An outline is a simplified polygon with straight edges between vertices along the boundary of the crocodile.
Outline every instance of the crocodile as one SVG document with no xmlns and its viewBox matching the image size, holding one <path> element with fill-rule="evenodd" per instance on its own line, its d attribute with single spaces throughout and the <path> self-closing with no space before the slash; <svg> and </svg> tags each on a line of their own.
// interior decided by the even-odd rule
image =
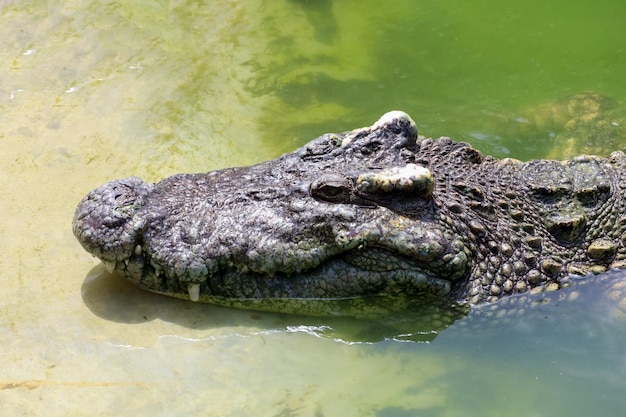
<svg viewBox="0 0 626 417">
<path fill-rule="evenodd" d="M 444 302 L 459 305 L 489 303 L 509 295 L 568 287 L 574 276 L 586 276 L 626 266 L 626 154 L 616 150 L 607 158 L 584 155 L 564 161 L 499 159 L 483 154 L 468 144 L 443 137 L 436 139 L 419 136 L 415 122 L 403 111 L 391 111 L 370 126 L 340 133 L 326 133 L 292 152 L 263 163 L 196 174 L 178 174 L 150 184 L 136 177 L 111 181 L 88 193 L 77 206 L 72 224 L 74 234 L 85 250 L 101 260 L 109 272 L 116 271 L 143 289 L 188 300 L 272 310 L 274 304 L 245 304 L 245 300 L 352 300 L 373 296 L 394 297 L 417 296 L 426 304 Z"/>
</svg>

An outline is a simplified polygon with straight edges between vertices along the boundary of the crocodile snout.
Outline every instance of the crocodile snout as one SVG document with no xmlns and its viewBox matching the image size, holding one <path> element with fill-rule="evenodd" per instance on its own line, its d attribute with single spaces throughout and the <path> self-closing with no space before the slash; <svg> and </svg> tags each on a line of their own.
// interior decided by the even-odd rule
<svg viewBox="0 0 626 417">
<path fill-rule="evenodd" d="M 104 261 L 107 268 L 112 271 L 116 262 L 124 260 L 131 256 L 137 244 L 138 235 L 143 228 L 143 221 L 134 216 L 145 203 L 145 199 L 154 187 L 135 177 L 125 179 L 112 181 L 92 191 L 82 199 L 75 212 L 72 224 L 74 234 L 81 244 L 88 252 Z"/>
</svg>

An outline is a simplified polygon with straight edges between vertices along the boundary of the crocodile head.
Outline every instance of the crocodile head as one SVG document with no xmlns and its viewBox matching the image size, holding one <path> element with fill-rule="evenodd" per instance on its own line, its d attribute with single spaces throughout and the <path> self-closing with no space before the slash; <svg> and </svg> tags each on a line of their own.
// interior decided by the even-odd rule
<svg viewBox="0 0 626 417">
<path fill-rule="evenodd" d="M 73 220 L 73 232 L 85 249 L 102 260 L 110 271 L 117 270 L 144 289 L 190 299 L 215 302 L 219 299 L 348 298 L 366 295 L 405 293 L 447 295 L 469 270 L 470 254 L 466 239 L 460 238 L 452 218 L 442 214 L 441 205 L 436 199 L 438 187 L 445 187 L 446 178 L 436 178 L 427 161 L 420 158 L 420 147 L 429 145 L 418 139 L 416 125 L 406 113 L 395 111 L 386 114 L 372 126 L 337 134 L 325 134 L 293 152 L 274 160 L 249 167 L 224 169 L 203 174 L 179 174 L 155 184 L 148 184 L 135 177 L 111 182 L 91 192 L 80 202 Z M 456 144 L 448 139 L 442 141 L 446 146 L 463 151 L 462 163 L 476 163 L 481 154 L 463 144 Z"/>
</svg>

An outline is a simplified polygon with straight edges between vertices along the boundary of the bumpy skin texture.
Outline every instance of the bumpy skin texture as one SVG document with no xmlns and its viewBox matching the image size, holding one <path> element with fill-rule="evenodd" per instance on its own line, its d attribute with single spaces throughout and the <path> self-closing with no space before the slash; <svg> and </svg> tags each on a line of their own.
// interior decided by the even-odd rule
<svg viewBox="0 0 626 417">
<path fill-rule="evenodd" d="M 179 174 L 152 185 L 134 177 L 110 182 L 89 193 L 79 204 L 73 222 L 74 234 L 86 250 L 146 290 L 200 301 L 229 303 L 232 299 L 336 299 L 383 294 L 428 294 L 454 301 L 485 302 L 538 287 L 555 289 L 568 284 L 570 275 L 584 275 L 626 266 L 626 213 L 624 207 L 626 155 L 616 151 L 608 158 L 584 156 L 567 161 L 535 160 L 524 163 L 511 159 L 500 160 L 484 155 L 468 145 L 444 137 L 436 140 L 418 137 L 415 123 L 403 112 L 389 112 L 371 127 L 335 134 L 326 134 L 281 158 L 249 167 L 227 169 L 201 174 Z"/>
</svg>

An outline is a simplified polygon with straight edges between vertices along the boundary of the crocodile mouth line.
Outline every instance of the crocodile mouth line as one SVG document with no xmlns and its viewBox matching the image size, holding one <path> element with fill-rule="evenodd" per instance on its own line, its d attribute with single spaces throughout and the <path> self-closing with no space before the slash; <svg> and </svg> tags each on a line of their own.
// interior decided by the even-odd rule
<svg viewBox="0 0 626 417">
<path fill-rule="evenodd" d="M 292 273 L 279 272 L 273 273 L 264 273 L 252 271 L 245 267 L 223 266 L 201 278 L 190 279 L 184 274 L 177 274 L 166 268 L 155 268 L 139 243 L 127 259 L 120 261 L 102 261 L 109 274 L 119 270 L 132 282 L 145 290 L 195 301 L 215 300 L 219 298 L 228 299 L 349 299 L 371 295 L 426 294 L 441 297 L 449 295 L 456 279 L 443 278 L 442 274 L 404 255 L 396 254 L 384 248 L 373 247 L 349 250 L 320 261 L 318 265 Z"/>
</svg>

